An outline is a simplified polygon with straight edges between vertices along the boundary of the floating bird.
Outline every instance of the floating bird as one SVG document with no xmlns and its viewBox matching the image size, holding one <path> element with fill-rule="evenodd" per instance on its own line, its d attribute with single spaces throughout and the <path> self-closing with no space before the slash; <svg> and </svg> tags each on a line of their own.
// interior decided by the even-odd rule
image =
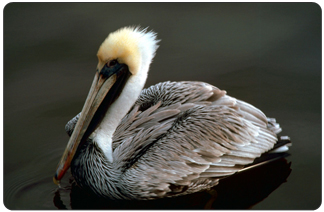
<svg viewBox="0 0 324 212">
<path fill-rule="evenodd" d="M 276 134 L 282 130 L 274 119 L 268 119 L 262 111 L 247 103 L 229 96 L 225 91 L 207 83 L 187 81 L 177 82 L 162 82 L 143 90 L 150 66 L 158 46 L 157 33 L 136 27 L 125 27 L 110 34 L 101 45 L 97 54 L 99 60 L 96 73 L 82 111 L 66 125 L 66 130 L 70 136 L 66 149 L 59 163 L 54 179 L 57 184 L 69 168 L 75 180 L 79 186 L 100 196 L 112 199 L 145 200 L 184 195 L 208 189 L 218 184 L 220 178 L 232 175 L 251 163 L 262 154 L 273 149 L 278 140 Z"/>
</svg>

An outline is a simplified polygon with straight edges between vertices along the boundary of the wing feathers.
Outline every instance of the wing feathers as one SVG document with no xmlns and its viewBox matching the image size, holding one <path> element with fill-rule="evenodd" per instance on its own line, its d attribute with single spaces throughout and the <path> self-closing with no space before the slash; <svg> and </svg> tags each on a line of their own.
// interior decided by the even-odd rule
<svg viewBox="0 0 324 212">
<path fill-rule="evenodd" d="M 140 194 L 150 198 L 154 196 L 184 194 L 207 188 L 218 183 L 217 178 L 233 174 L 241 169 L 245 165 L 253 162 L 255 158 L 272 148 L 278 140 L 274 132 L 278 132 L 280 128 L 273 119 L 269 125 L 266 117 L 260 110 L 249 104 L 226 95 L 226 92 L 206 83 L 196 82 L 164 82 L 144 89 L 131 111 L 122 120 L 113 137 L 114 160 L 123 173 L 121 180 L 127 180 L 128 185 L 132 185 L 138 189 L 148 191 Z"/>
</svg>

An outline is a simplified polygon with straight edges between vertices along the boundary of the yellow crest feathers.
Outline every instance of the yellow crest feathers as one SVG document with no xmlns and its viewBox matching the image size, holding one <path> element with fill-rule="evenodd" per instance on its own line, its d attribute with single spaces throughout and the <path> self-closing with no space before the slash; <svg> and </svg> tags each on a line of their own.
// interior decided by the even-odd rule
<svg viewBox="0 0 324 212">
<path fill-rule="evenodd" d="M 113 59 L 117 59 L 119 63 L 123 63 L 127 65 L 129 69 L 132 74 L 136 74 L 141 67 L 142 61 L 149 59 L 150 63 L 153 57 L 158 46 L 157 45 L 156 34 L 152 32 L 146 32 L 146 29 L 142 30 L 138 28 L 130 27 L 124 27 L 114 32 L 109 34 L 99 48 L 97 55 L 99 60 L 98 68 L 101 68 L 104 64 Z"/>
</svg>

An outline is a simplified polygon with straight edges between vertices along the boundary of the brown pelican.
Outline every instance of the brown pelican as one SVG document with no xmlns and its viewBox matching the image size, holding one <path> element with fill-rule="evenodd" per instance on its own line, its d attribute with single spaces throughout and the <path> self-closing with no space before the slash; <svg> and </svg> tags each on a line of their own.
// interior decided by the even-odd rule
<svg viewBox="0 0 324 212">
<path fill-rule="evenodd" d="M 66 130 L 71 136 L 56 172 L 54 181 L 58 182 L 69 168 L 78 185 L 100 196 L 115 199 L 154 199 L 188 194 L 210 188 L 218 184 L 219 178 L 231 175 L 241 170 L 246 165 L 251 163 L 262 154 L 272 149 L 278 140 L 276 134 L 282 130 L 274 120 L 268 118 L 257 108 L 243 101 L 228 96 L 225 91 L 206 83 L 200 82 L 167 82 L 159 83 L 143 90 L 151 62 L 158 47 L 158 41 L 154 32 L 139 28 L 125 27 L 110 34 L 101 45 L 97 54 L 99 60 L 94 79 L 82 111 L 66 125 Z"/>
</svg>

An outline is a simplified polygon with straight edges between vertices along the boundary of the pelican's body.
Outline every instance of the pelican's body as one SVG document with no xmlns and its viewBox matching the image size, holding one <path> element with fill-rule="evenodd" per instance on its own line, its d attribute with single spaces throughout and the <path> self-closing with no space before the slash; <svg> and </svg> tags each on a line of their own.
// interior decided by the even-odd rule
<svg viewBox="0 0 324 212">
<path fill-rule="evenodd" d="M 166 82 L 155 85 L 143 90 L 150 64 L 157 48 L 156 34 L 142 31 L 137 28 L 124 28 L 109 35 L 99 49 L 98 54 L 99 61 L 96 75 L 82 112 L 69 122 L 66 126 L 66 130 L 71 136 L 67 149 L 62 158 L 55 176 L 55 180 L 60 180 L 69 166 L 78 185 L 95 193 L 100 196 L 116 199 L 151 199 L 188 194 L 210 188 L 218 183 L 219 178 L 233 174 L 252 162 L 263 153 L 272 149 L 277 140 L 276 134 L 282 130 L 276 123 L 268 123 L 266 117 L 260 110 L 249 104 L 226 95 L 226 92 L 206 83 L 200 82 Z"/>
</svg>

